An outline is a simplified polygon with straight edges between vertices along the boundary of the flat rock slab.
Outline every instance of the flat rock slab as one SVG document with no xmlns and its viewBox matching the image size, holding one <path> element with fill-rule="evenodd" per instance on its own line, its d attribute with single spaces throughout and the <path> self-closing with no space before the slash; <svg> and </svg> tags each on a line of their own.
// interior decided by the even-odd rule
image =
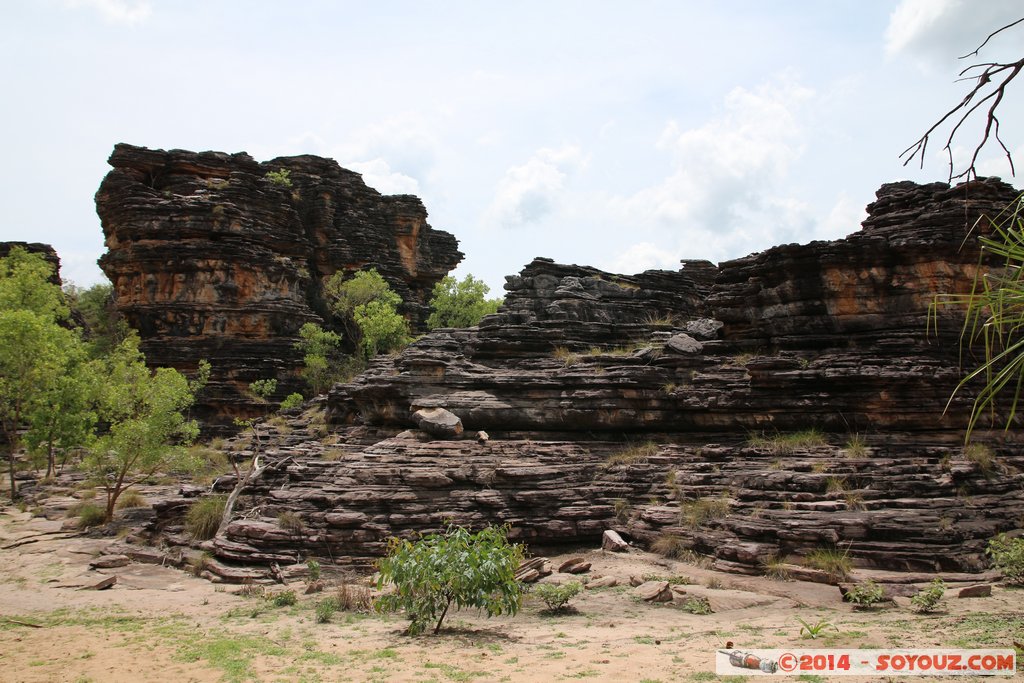
<svg viewBox="0 0 1024 683">
<path fill-rule="evenodd" d="M 612 576 L 604 576 L 592 580 L 585 585 L 585 589 L 591 589 L 615 587 L 619 584 L 620 580 L 618 577 Z"/>
<path fill-rule="evenodd" d="M 614 530 L 604 530 L 602 538 L 602 549 L 614 552 L 628 552 L 630 548 L 628 543 Z"/>
<path fill-rule="evenodd" d="M 113 554 L 109 555 L 102 555 L 98 557 L 89 564 L 90 567 L 96 569 L 105 569 L 123 567 L 129 564 L 131 560 L 127 555 L 119 554 Z"/>
<path fill-rule="evenodd" d="M 583 573 L 589 571 L 591 567 L 591 563 L 586 561 L 584 557 L 574 557 L 563 562 L 559 567 L 558 571 L 562 573 L 577 574 Z"/>
</svg>

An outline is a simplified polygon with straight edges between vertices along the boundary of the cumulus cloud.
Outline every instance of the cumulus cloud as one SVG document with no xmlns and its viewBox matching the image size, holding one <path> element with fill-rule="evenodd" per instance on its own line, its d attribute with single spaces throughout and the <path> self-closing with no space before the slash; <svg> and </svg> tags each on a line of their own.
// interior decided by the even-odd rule
<svg viewBox="0 0 1024 683">
<path fill-rule="evenodd" d="M 786 78 L 751 89 L 736 88 L 727 95 L 721 115 L 697 128 L 683 129 L 676 121 L 667 125 L 657 145 L 671 156 L 671 172 L 662 181 L 628 196 L 611 199 L 610 208 L 625 223 L 672 229 L 676 235 L 685 234 L 685 248 L 679 250 L 686 257 L 712 257 L 766 239 L 777 241 L 806 227 L 810 211 L 804 203 L 781 196 L 778 189 L 792 163 L 802 154 L 804 134 L 801 118 L 802 107 L 815 96 L 812 90 Z"/>
<path fill-rule="evenodd" d="M 977 48 L 988 34 L 1020 17 L 1020 0 L 987 0 L 983 3 L 972 0 L 903 0 L 892 13 L 885 34 L 886 55 L 907 54 L 926 64 L 940 60 L 946 63 Z M 985 48 L 990 52 L 1001 49 L 997 44 L 991 44 Z"/>
<path fill-rule="evenodd" d="M 667 250 L 649 242 L 641 242 L 632 245 L 611 261 L 601 264 L 601 268 L 610 272 L 626 274 L 633 274 L 652 269 L 678 270 L 680 266 L 680 257 L 677 253 Z"/>
<path fill-rule="evenodd" d="M 487 212 L 489 222 L 506 227 L 514 227 L 538 222 L 554 211 L 564 191 L 566 181 L 572 172 L 583 166 L 586 160 L 577 146 L 564 146 L 558 149 L 541 148 L 524 164 L 509 168 L 499 182 L 495 195 Z"/>
<path fill-rule="evenodd" d="M 394 170 L 385 159 L 379 158 L 368 161 L 362 162 L 349 162 L 342 165 L 361 174 L 365 183 L 383 194 L 420 194 L 420 185 L 417 179 Z"/>
<path fill-rule="evenodd" d="M 66 0 L 66 5 L 73 8 L 86 7 L 98 12 L 105 20 L 113 23 L 134 24 L 144 22 L 152 13 L 152 6 L 150 0 Z"/>
<path fill-rule="evenodd" d="M 407 184 L 410 179 L 419 185 L 426 181 L 435 167 L 440 149 L 440 143 L 431 125 L 421 116 L 411 113 L 396 115 L 358 130 L 345 142 L 332 151 L 333 155 L 343 166 L 357 170 L 356 166 L 370 167 L 380 174 L 386 166 L 387 171 L 382 177 L 402 176 L 401 184 Z"/>
</svg>

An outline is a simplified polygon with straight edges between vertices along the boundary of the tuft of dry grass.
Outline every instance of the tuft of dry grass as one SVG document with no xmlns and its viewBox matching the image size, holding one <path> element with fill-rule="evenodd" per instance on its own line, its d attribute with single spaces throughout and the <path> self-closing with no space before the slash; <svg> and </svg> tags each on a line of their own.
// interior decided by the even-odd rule
<svg viewBox="0 0 1024 683">
<path fill-rule="evenodd" d="M 728 514 L 730 509 L 730 503 L 728 498 L 722 496 L 716 498 L 704 497 L 682 503 L 680 514 L 680 524 L 691 528 L 695 528 L 713 520 L 720 519 Z"/>
<path fill-rule="evenodd" d="M 773 436 L 768 436 L 764 434 L 753 434 L 749 437 L 747 442 L 749 446 L 764 449 L 774 455 L 785 455 L 800 450 L 828 445 L 824 435 L 821 431 L 814 428 L 787 434 L 777 434 Z"/>
<path fill-rule="evenodd" d="M 657 455 L 659 448 L 658 444 L 652 441 L 648 441 L 641 444 L 633 445 L 615 453 L 608 457 L 605 462 L 606 466 L 625 464 L 641 463 L 645 462 L 651 457 Z"/>
<path fill-rule="evenodd" d="M 119 496 L 115 507 L 118 509 L 141 508 L 148 507 L 149 504 L 145 497 L 137 491 L 130 489 Z"/>
</svg>

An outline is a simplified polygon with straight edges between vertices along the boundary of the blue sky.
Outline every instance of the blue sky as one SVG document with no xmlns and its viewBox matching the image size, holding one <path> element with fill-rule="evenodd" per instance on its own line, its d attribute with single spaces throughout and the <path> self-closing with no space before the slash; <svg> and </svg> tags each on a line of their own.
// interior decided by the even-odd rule
<svg viewBox="0 0 1024 683">
<path fill-rule="evenodd" d="M 0 111 L 9 156 L 0 167 L 0 239 L 50 242 L 62 256 L 65 277 L 85 286 L 103 277 L 94 263 L 104 249 L 92 199 L 114 144 L 250 153 L 259 160 L 303 152 L 333 157 L 383 193 L 410 192 L 423 197 L 433 226 L 456 234 L 467 257 L 457 274 L 474 273 L 500 294 L 503 280 L 537 255 L 622 272 L 676 267 L 680 258 L 726 260 L 782 243 L 839 238 L 856 230 L 879 184 L 896 180 L 946 180 L 946 160 L 935 143 L 923 168 L 903 167 L 898 155 L 964 93 L 954 81 L 958 56 L 972 50 L 989 31 L 1022 15 L 1019 0 L 913 0 L 582 2 L 296 2 L 157 0 L 16 0 L 0 5 L 0 69 L 6 104 Z M 1004 104 L 1005 137 L 1024 165 L 1023 82 Z M 985 58 L 1019 58 L 1024 28 L 986 47 Z M 1010 179 L 1010 170 L 994 149 L 983 158 L 982 172 Z"/>
</svg>

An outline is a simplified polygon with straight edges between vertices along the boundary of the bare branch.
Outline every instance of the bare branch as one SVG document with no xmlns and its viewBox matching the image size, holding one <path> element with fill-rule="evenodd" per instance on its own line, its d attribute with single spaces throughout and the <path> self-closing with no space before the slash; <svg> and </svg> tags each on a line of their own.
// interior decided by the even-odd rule
<svg viewBox="0 0 1024 683">
<path fill-rule="evenodd" d="M 989 34 L 981 44 L 973 51 L 960 57 L 960 59 L 965 59 L 972 56 L 977 56 L 982 48 L 995 36 L 1003 31 L 1008 29 L 1024 21 L 1024 16 L 1022 18 L 1004 26 Z"/>
</svg>

